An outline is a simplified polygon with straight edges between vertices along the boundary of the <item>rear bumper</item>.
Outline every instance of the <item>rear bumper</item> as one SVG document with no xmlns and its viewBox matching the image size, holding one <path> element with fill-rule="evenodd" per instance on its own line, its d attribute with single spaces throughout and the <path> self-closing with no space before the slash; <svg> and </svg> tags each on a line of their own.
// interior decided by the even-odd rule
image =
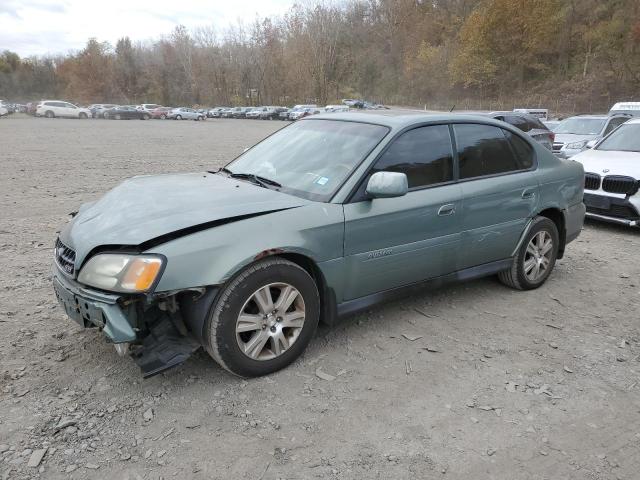
<svg viewBox="0 0 640 480">
<path fill-rule="evenodd" d="M 582 202 L 567 208 L 565 212 L 565 219 L 566 239 L 565 244 L 569 243 L 578 237 L 583 227 L 586 210 L 586 205 Z"/>
<path fill-rule="evenodd" d="M 54 264 L 53 271 L 53 285 L 56 296 L 60 304 L 70 318 L 84 328 L 97 327 L 101 329 L 112 343 L 121 343 L 132 342 L 136 340 L 136 335 L 131 322 L 125 314 L 120 305 L 121 296 L 99 292 L 85 288 L 76 282 L 64 276 Z"/>
</svg>

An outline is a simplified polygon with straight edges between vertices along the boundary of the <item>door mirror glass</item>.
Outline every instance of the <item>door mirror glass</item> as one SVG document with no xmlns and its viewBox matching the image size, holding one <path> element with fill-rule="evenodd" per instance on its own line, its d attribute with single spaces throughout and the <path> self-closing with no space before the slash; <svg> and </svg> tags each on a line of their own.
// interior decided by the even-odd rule
<svg viewBox="0 0 640 480">
<path fill-rule="evenodd" d="M 374 173 L 370 178 L 365 192 L 374 198 L 383 198 L 398 197 L 406 195 L 408 191 L 408 182 L 406 174 L 397 172 L 388 172 L 384 171 Z"/>
</svg>

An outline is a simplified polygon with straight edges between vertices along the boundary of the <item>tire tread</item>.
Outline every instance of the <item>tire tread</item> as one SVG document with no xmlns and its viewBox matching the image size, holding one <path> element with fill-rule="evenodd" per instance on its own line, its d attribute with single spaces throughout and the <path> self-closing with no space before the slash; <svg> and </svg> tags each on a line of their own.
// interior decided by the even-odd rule
<svg viewBox="0 0 640 480">
<path fill-rule="evenodd" d="M 212 340 L 207 342 L 205 347 L 207 351 L 211 356 L 222 368 L 235 375 L 243 377 L 232 370 L 222 357 L 219 350 L 217 330 L 220 326 L 220 315 L 229 302 L 229 298 L 237 287 L 240 284 L 256 272 L 281 265 L 296 268 L 308 275 L 307 271 L 298 265 L 283 258 L 277 257 L 273 257 L 256 263 L 243 270 L 234 278 L 224 288 L 215 304 L 213 312 L 211 316 L 211 320 L 208 324 L 207 338 Z"/>
<path fill-rule="evenodd" d="M 522 283 L 519 273 L 521 255 L 523 255 L 522 250 L 527 248 L 530 233 L 536 229 L 538 224 L 550 222 L 553 226 L 556 236 L 556 244 L 558 235 L 557 228 L 551 219 L 543 216 L 536 216 L 532 222 L 523 243 L 514 257 L 510 268 L 498 273 L 498 278 L 504 285 L 517 290 L 526 290 L 540 286 L 545 283 L 548 278 L 548 275 L 542 283 L 533 287 Z"/>
</svg>

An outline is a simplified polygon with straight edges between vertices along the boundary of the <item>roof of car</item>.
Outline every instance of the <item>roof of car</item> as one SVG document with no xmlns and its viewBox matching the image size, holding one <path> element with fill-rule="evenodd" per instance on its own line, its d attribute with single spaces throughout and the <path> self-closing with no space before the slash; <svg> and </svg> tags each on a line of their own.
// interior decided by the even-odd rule
<svg viewBox="0 0 640 480">
<path fill-rule="evenodd" d="M 420 111 L 396 111 L 390 110 L 383 113 L 355 112 L 339 112 L 315 115 L 304 120 L 326 119 L 335 120 L 342 120 L 377 124 L 397 129 L 416 124 L 428 122 L 448 122 L 453 120 L 462 121 L 480 121 L 484 123 L 494 123 L 497 125 L 504 125 L 503 122 L 496 121 L 485 115 L 477 114 L 441 113 L 427 113 Z"/>
</svg>

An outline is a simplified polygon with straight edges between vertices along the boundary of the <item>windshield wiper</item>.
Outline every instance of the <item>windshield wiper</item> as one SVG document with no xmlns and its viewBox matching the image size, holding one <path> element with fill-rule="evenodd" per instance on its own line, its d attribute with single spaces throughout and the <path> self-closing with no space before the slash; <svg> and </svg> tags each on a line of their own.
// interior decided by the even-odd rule
<svg viewBox="0 0 640 480">
<path fill-rule="evenodd" d="M 278 188 L 282 187 L 281 184 L 273 180 L 255 174 L 247 173 L 229 173 L 229 177 L 234 178 L 242 179 L 246 179 L 262 187 L 267 188 L 270 186 Z"/>
<path fill-rule="evenodd" d="M 277 188 L 281 188 L 283 186 L 281 184 L 271 179 L 254 174 L 248 173 L 235 173 L 225 167 L 221 167 L 216 173 L 222 172 L 227 174 L 229 177 L 233 178 L 246 179 L 256 184 L 265 188 L 268 188 L 268 186 L 272 186 Z"/>
</svg>

